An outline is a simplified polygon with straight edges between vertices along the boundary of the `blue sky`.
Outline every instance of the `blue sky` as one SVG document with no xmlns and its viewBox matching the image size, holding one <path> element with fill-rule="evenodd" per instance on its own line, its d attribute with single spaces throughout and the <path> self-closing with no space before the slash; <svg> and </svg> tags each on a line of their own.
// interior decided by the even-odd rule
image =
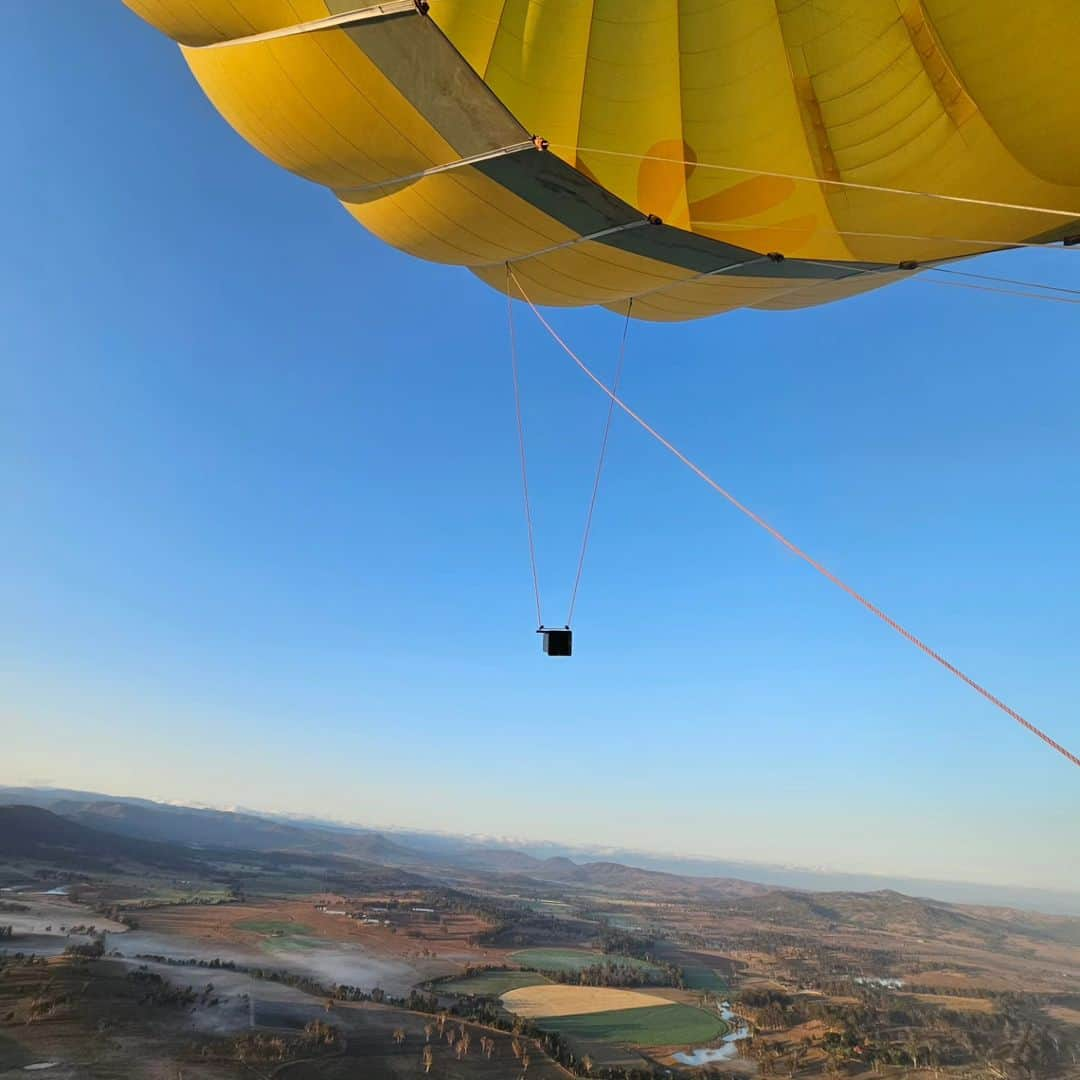
<svg viewBox="0 0 1080 1080">
<path fill-rule="evenodd" d="M 520 495 L 503 298 L 461 271 L 415 262 L 366 235 L 325 192 L 275 169 L 233 134 L 200 95 L 175 49 L 120 6 L 14 4 L 0 94 L 9 163 L 1 176 L 5 256 L 0 265 L 0 578 L 3 753 L 0 782 L 35 782 L 394 824 L 948 878 L 1079 888 L 1077 771 L 945 674 L 763 535 L 623 418 L 617 419 L 576 621 L 576 657 L 546 660 L 537 646 Z M 1066 745 L 1080 745 L 1077 528 L 1080 524 L 1080 393 L 1075 309 L 913 283 L 798 314 L 739 313 L 695 325 L 631 327 L 625 398 L 738 496 Z M 606 405 L 522 308 L 517 311 L 546 620 L 562 620 Z M 605 311 L 555 312 L 552 320 L 601 373 L 613 370 L 621 322 Z M 1080 287 L 1080 263 L 1070 253 L 1030 251 L 981 258 L 974 269 Z"/>
</svg>

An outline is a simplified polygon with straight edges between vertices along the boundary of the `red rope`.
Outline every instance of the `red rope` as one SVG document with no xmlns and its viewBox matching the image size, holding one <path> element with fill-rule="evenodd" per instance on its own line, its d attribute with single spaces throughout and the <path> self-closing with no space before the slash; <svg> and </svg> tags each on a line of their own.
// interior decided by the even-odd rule
<svg viewBox="0 0 1080 1080">
<path fill-rule="evenodd" d="M 557 333 L 524 291 L 516 276 L 510 269 L 510 275 L 522 296 L 544 328 L 582 371 L 624 412 L 671 453 L 732 505 L 790 551 L 855 600 L 871 613 L 941 666 L 1077 767 L 1080 767 L 1079 758 L 955 666 L 795 544 L 715 481 L 635 412 L 597 377 Z"/>
</svg>

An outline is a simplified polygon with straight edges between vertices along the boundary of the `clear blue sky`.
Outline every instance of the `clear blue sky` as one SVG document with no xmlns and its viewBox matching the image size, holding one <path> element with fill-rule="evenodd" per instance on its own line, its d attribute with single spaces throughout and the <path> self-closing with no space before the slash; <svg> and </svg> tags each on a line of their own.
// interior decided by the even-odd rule
<svg viewBox="0 0 1080 1080">
<path fill-rule="evenodd" d="M 954 681 L 758 531 L 624 419 L 617 421 L 577 618 L 577 654 L 570 662 L 542 658 L 536 639 L 519 486 L 503 299 L 464 272 L 412 261 L 363 233 L 327 193 L 277 170 L 235 136 L 201 96 L 176 51 L 120 4 L 10 3 L 0 97 L 6 154 L 0 282 L 0 707 L 0 783 L 45 782 L 161 798 L 304 812 L 364 821 L 974 880 L 1080 887 L 1078 771 Z M 800 314 L 740 313 L 698 324 L 632 327 L 624 388 L 627 399 L 738 495 L 1066 745 L 1079 745 L 1080 374 L 1076 309 L 914 283 Z M 602 399 L 519 309 L 537 527 L 548 621 L 562 620 L 605 407 Z M 555 323 L 601 371 L 611 372 L 621 323 L 605 311 L 554 312 Z M 1080 287 L 1080 262 L 1070 254 L 1033 251 L 982 258 L 975 268 Z"/>
</svg>

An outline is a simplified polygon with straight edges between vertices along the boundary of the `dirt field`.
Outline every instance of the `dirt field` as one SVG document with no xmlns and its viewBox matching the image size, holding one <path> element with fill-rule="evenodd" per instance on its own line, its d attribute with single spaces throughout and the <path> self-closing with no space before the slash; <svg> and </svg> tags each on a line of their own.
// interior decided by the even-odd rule
<svg viewBox="0 0 1080 1080">
<path fill-rule="evenodd" d="M 139 929 L 200 942 L 209 947 L 216 943 L 254 948 L 297 937 L 324 942 L 347 942 L 368 949 L 373 955 L 414 960 L 449 960 L 452 966 L 432 968 L 430 975 L 451 973 L 457 963 L 497 963 L 504 953 L 479 947 L 472 943 L 487 925 L 476 916 L 449 914 L 435 920 L 421 919 L 407 911 L 386 914 L 391 926 L 366 924 L 359 920 L 327 912 L 347 910 L 346 903 L 341 897 L 317 896 L 303 899 L 267 900 L 227 905 L 163 907 L 137 913 Z M 295 925 L 291 933 L 287 924 Z"/>
<path fill-rule="evenodd" d="M 1080 1029 L 1080 1009 L 1075 1009 L 1059 1005 L 1049 1006 L 1045 1011 L 1052 1017 L 1061 1022 Z"/>
<path fill-rule="evenodd" d="M 917 993 L 910 996 L 924 1003 L 934 1005 L 940 1008 L 966 1012 L 981 1013 L 988 1013 L 994 1011 L 994 1002 L 988 998 L 968 997 Z"/>
<path fill-rule="evenodd" d="M 652 1007 L 671 1006 L 674 1002 L 649 993 L 621 989 L 555 984 L 524 987 L 503 994 L 501 1000 L 506 1008 L 519 1015 L 532 1018 L 591 1014 L 610 1011 Z"/>
</svg>

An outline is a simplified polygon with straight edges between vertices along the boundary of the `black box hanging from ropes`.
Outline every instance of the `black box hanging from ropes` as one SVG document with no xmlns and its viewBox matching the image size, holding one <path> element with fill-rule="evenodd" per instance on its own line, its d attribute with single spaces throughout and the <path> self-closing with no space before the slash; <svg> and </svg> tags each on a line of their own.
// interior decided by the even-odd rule
<svg viewBox="0 0 1080 1080">
<path fill-rule="evenodd" d="M 553 629 L 541 628 L 538 632 L 543 636 L 543 650 L 546 655 L 553 656 L 564 656 L 568 657 L 572 655 L 572 632 L 569 628 L 561 629 Z"/>
</svg>

